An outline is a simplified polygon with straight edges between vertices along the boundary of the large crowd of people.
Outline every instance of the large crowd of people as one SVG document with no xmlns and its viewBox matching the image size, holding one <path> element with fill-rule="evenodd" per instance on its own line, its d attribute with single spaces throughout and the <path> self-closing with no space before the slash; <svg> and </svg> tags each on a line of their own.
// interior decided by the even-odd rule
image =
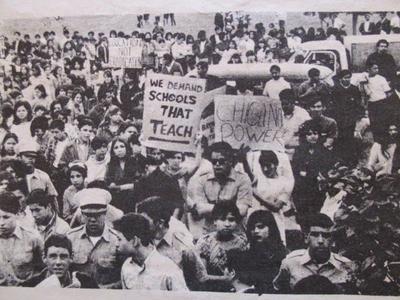
<svg viewBox="0 0 400 300">
<path fill-rule="evenodd" d="M 361 34 L 382 34 L 374 53 L 365 58 L 365 73 L 358 85 L 352 84 L 352 70 L 341 70 L 334 79 L 333 86 L 321 80 L 319 68 L 310 68 L 307 81 L 295 86 L 281 75 L 280 63 L 287 60 L 303 42 L 328 39 L 341 41 L 347 26 L 336 14 L 332 28 L 287 29 L 284 21 L 276 25 L 252 24 L 249 19 L 219 14 L 215 15 L 215 33 L 209 37 L 200 29 L 196 38 L 181 32 L 166 32 L 158 19 L 152 32 L 140 32 L 148 17 L 138 19 L 139 30 L 129 34 L 111 29 L 109 37 L 143 39 L 142 69 L 119 69 L 109 67 L 108 36 L 90 31 L 86 34 L 64 28 L 62 37 L 49 30 L 33 37 L 16 31 L 13 37 L 4 38 L 1 51 L 0 188 L 0 286 L 168 290 L 259 293 L 366 294 L 399 295 L 400 161 L 400 81 L 396 73 L 398 66 L 387 50 L 390 46 L 384 35 L 400 32 L 400 13 L 396 12 L 390 21 L 385 13 L 380 13 L 380 21 L 373 25 L 368 14 L 359 29 Z M 204 78 L 208 90 L 224 84 L 229 95 L 262 95 L 281 101 L 283 130 L 282 151 L 254 151 L 245 145 L 236 150 L 224 140 L 210 143 L 200 130 L 196 137 L 196 153 L 185 153 L 149 147 L 142 136 L 145 80 L 153 73 Z M 208 73 L 208 65 L 270 63 L 270 81 L 257 82 L 243 79 L 228 83 Z M 163 25 L 176 23 L 173 14 L 165 14 Z"/>
</svg>

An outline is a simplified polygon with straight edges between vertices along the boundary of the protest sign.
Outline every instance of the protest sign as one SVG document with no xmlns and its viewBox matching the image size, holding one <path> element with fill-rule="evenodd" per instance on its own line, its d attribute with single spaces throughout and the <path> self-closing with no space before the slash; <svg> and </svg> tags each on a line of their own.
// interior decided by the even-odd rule
<svg viewBox="0 0 400 300">
<path fill-rule="evenodd" d="M 110 38 L 108 43 L 109 53 L 109 61 L 108 65 L 112 67 L 131 68 L 142 68 L 141 60 L 142 62 L 142 45 L 143 41 L 141 39 L 129 38 L 131 39 L 119 38 Z"/>
<path fill-rule="evenodd" d="M 280 102 L 264 96 L 254 96 L 250 95 L 242 96 L 218 95 L 215 99 L 215 137 L 216 141 L 223 141 L 227 142 L 237 149 L 243 144 L 247 145 L 253 150 L 281 150 L 282 126 L 283 117 Z"/>
<path fill-rule="evenodd" d="M 145 146 L 154 147 L 165 150 L 185 152 L 194 152 L 196 148 L 194 144 L 195 137 L 199 127 L 200 120 L 202 109 L 204 105 L 205 80 L 193 78 L 157 74 L 153 74 L 147 78 L 145 85 L 144 105 L 143 130 Z"/>
<path fill-rule="evenodd" d="M 214 109 L 214 99 L 216 95 L 222 95 L 226 93 L 226 87 L 224 84 L 222 87 L 216 88 L 205 93 L 205 99 L 204 103 L 206 106 L 202 111 L 200 123 L 200 129 L 204 137 L 207 138 L 208 144 L 211 145 L 215 140 L 215 135 L 214 130 L 215 132 Z"/>
</svg>

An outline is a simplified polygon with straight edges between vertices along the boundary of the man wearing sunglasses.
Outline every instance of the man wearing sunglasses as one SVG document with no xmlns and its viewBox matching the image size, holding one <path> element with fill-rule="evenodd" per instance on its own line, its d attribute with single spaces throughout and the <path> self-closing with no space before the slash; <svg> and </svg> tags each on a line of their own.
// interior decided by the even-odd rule
<svg viewBox="0 0 400 300">
<path fill-rule="evenodd" d="M 280 292 L 291 292 L 296 283 L 302 279 L 312 275 L 318 275 L 326 277 L 342 291 L 349 293 L 354 292 L 352 283 L 355 264 L 345 257 L 331 252 L 331 239 L 333 223 L 329 217 L 320 213 L 309 215 L 304 225 L 307 236 L 306 241 L 308 245 L 308 249 L 304 249 L 296 250 L 288 254 L 282 262 L 279 273 L 274 280 L 274 288 Z"/>
<path fill-rule="evenodd" d="M 231 201 L 235 202 L 242 216 L 246 216 L 248 208 L 251 206 L 252 196 L 252 191 L 251 182 L 247 174 L 234 170 L 234 155 L 232 147 L 227 142 L 217 142 L 210 146 L 209 151 L 209 159 L 213 166 L 213 170 L 200 175 L 199 181 L 193 195 L 193 199 L 188 203 L 193 217 L 200 219 L 205 218 L 205 224 L 204 228 L 206 231 L 211 229 L 211 212 L 215 204 L 222 201 Z"/>
</svg>

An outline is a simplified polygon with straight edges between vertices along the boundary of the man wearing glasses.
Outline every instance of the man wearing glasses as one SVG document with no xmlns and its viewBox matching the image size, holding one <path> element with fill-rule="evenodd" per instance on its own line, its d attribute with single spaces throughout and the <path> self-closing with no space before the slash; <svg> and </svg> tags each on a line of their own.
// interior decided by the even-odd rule
<svg viewBox="0 0 400 300">
<path fill-rule="evenodd" d="M 224 201 L 234 201 L 236 204 L 242 216 L 246 216 L 248 209 L 251 205 L 252 197 L 252 191 L 251 182 L 247 174 L 239 172 L 234 169 L 234 155 L 232 147 L 227 142 L 217 142 L 210 146 L 209 151 L 210 154 L 209 159 L 213 165 L 213 170 L 200 175 L 199 181 L 195 190 L 192 201 L 188 201 L 192 216 L 198 219 L 205 219 L 205 224 L 204 228 L 207 232 L 210 228 L 212 223 L 210 218 L 212 209 L 217 202 Z"/>
<path fill-rule="evenodd" d="M 288 254 L 282 262 L 279 273 L 274 280 L 274 288 L 280 292 L 286 293 L 292 291 L 293 287 L 302 279 L 312 275 L 318 275 L 326 277 L 343 291 L 352 292 L 352 281 L 355 266 L 353 262 L 345 257 L 331 252 L 331 239 L 333 223 L 329 217 L 321 213 L 317 213 L 309 216 L 304 225 L 307 236 L 306 240 L 308 245 L 308 249 L 304 249 L 296 250 Z"/>
<path fill-rule="evenodd" d="M 76 194 L 83 217 L 84 225 L 73 229 L 67 233 L 67 237 L 71 240 L 74 254 L 72 268 L 72 270 L 81 272 L 95 279 L 100 288 L 120 288 L 120 269 L 123 261 L 117 255 L 117 247 L 120 240 L 124 238 L 121 233 L 109 227 L 105 222 L 107 209 L 107 205 L 111 200 L 111 195 L 108 191 L 97 188 L 88 188 L 80 191 Z"/>
</svg>

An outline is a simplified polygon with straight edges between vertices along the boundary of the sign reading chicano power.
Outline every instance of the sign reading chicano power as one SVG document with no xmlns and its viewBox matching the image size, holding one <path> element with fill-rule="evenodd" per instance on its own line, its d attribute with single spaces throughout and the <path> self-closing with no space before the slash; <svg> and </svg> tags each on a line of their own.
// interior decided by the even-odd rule
<svg viewBox="0 0 400 300">
<path fill-rule="evenodd" d="M 143 132 L 146 146 L 154 147 L 165 150 L 185 152 L 194 152 L 196 148 L 194 144 L 195 137 L 199 127 L 201 114 L 204 104 L 205 80 L 193 78 L 167 75 L 152 74 L 147 80 L 145 86 L 144 105 Z"/>
<path fill-rule="evenodd" d="M 109 65 L 113 67 L 132 68 L 142 68 L 141 60 L 142 62 L 142 47 L 143 41 L 140 39 L 136 39 L 132 38 L 128 39 L 122 38 L 110 38 L 108 43 L 109 51 Z"/>
<path fill-rule="evenodd" d="M 232 147 L 238 149 L 243 144 L 247 145 L 254 150 L 277 150 L 281 148 L 282 128 L 283 115 L 280 102 L 263 96 L 241 96 L 217 95 L 215 98 L 215 135 L 216 141 L 225 141 L 232 145 Z"/>
</svg>

